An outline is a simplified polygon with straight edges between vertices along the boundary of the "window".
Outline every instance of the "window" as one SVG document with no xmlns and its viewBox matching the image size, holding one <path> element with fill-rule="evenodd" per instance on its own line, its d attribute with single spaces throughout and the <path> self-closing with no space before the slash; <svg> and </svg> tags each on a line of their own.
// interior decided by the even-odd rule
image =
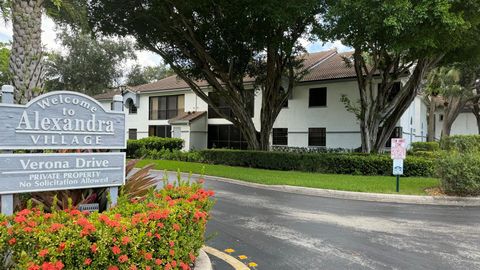
<svg viewBox="0 0 480 270">
<path fill-rule="evenodd" d="M 149 104 L 149 120 L 165 120 L 173 118 L 177 116 L 179 112 L 184 111 L 184 95 L 176 95 L 174 96 L 170 96 L 150 97 Z"/>
<path fill-rule="evenodd" d="M 242 149 L 248 149 L 248 144 L 241 133 L 239 129 L 232 125 L 208 125 L 208 148 L 219 148 Z"/>
<path fill-rule="evenodd" d="M 442 114 L 440 114 L 439 121 L 443 121 L 444 119 L 444 115 Z"/>
<path fill-rule="evenodd" d="M 128 138 L 131 140 L 136 140 L 137 138 L 137 129 L 129 129 Z"/>
<path fill-rule="evenodd" d="M 323 88 L 313 88 L 309 90 L 309 107 L 314 107 L 327 106 L 327 88 Z"/>
<path fill-rule="evenodd" d="M 273 140 L 272 144 L 275 145 L 284 145 L 284 146 L 288 145 L 288 129 L 286 128 L 273 128 L 273 132 L 272 134 Z"/>
<path fill-rule="evenodd" d="M 218 110 L 222 113 L 230 117 L 233 117 L 233 113 L 230 107 L 225 101 L 224 99 L 220 97 L 217 93 L 213 92 L 209 92 L 209 97 L 213 100 L 215 104 L 218 104 L 217 110 Z M 253 91 L 249 91 L 248 93 L 247 91 L 247 98 L 248 100 L 246 105 L 245 103 L 245 108 L 251 117 L 255 116 L 254 115 L 254 93 Z M 209 105 L 208 110 L 208 118 L 223 118 L 223 116 L 222 116 Z"/>
<path fill-rule="evenodd" d="M 308 133 L 308 145 L 310 146 L 314 146 L 325 147 L 326 145 L 326 128 L 309 128 Z"/>
<path fill-rule="evenodd" d="M 157 125 L 153 126 L 149 126 L 149 136 L 153 136 L 167 138 L 171 138 L 171 126 L 169 125 Z"/>
<path fill-rule="evenodd" d="M 134 104 L 133 100 L 132 99 L 128 99 L 127 104 L 129 110 L 129 114 L 137 114 L 137 108 Z"/>
</svg>

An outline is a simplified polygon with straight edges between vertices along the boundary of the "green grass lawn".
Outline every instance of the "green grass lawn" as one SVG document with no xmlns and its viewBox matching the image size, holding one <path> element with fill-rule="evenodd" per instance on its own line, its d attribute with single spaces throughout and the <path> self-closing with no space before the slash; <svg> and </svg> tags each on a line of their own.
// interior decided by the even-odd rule
<svg viewBox="0 0 480 270">
<path fill-rule="evenodd" d="M 138 165 L 143 166 L 149 164 L 155 164 L 155 169 L 162 170 L 177 171 L 178 168 L 182 172 L 201 173 L 204 166 L 206 175 L 218 176 L 223 177 L 257 183 L 271 185 L 287 185 L 329 189 L 350 191 L 380 193 L 395 193 L 395 185 L 396 181 L 395 177 L 379 176 L 362 176 L 312 173 L 293 171 L 280 171 L 228 166 L 164 160 L 141 160 Z M 408 177 L 403 177 L 400 182 L 400 193 L 414 195 L 426 195 L 425 189 L 435 187 L 439 185 L 439 180 L 434 178 Z"/>
</svg>

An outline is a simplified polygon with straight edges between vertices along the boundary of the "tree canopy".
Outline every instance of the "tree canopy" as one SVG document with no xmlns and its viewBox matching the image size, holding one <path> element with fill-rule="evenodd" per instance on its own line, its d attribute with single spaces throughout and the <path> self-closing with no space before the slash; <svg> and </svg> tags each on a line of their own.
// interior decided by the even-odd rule
<svg viewBox="0 0 480 270">
<path fill-rule="evenodd" d="M 158 53 L 175 72 L 182 79 L 191 87 L 194 92 L 220 114 L 241 129 L 243 137 L 248 141 L 250 149 L 266 149 L 269 144 L 270 134 L 273 124 L 297 78 L 298 54 L 303 51 L 299 39 L 306 34 L 311 26 L 316 23 L 316 16 L 322 7 L 319 0 L 296 1 L 292 0 L 273 0 L 257 1 L 249 0 L 227 1 L 204 1 L 188 0 L 182 1 L 148 0 L 141 1 L 93 0 L 89 2 L 89 16 L 95 31 L 122 36 L 131 35 L 135 37 L 140 47 Z M 247 77 L 254 78 L 256 84 L 260 86 L 262 98 L 260 133 L 258 133 L 248 109 L 252 89 L 243 85 Z M 218 109 L 218 102 L 202 90 L 197 83 L 198 79 L 206 80 L 219 97 L 231 108 L 233 114 L 226 114 Z"/>
<path fill-rule="evenodd" d="M 477 0 L 438 0 L 434 1 L 428 0 L 413 1 L 409 0 L 393 1 L 345 0 L 327 0 L 327 10 L 316 32 L 321 38 L 331 40 L 341 40 L 342 43 L 355 49 L 351 61 L 357 75 L 360 97 L 359 106 L 353 109 L 351 101 L 346 103 L 349 110 L 355 111 L 360 122 L 362 138 L 362 149 L 366 152 L 378 152 L 382 150 L 398 121 L 421 89 L 421 85 L 427 73 L 442 61 L 456 61 L 466 55 L 465 51 L 474 47 L 479 42 L 480 4 Z M 397 92 L 393 84 L 402 78 L 407 78 Z"/>
<path fill-rule="evenodd" d="M 64 30 L 57 36 L 66 52 L 63 53 L 58 52 L 50 54 L 47 66 L 47 77 L 46 90 L 54 90 L 65 89 L 80 92 L 91 95 L 101 93 L 112 86 L 116 86 L 124 75 L 123 71 L 124 67 L 123 65 L 127 59 L 134 59 L 135 56 L 132 43 L 122 40 L 115 40 L 102 38 L 94 39 L 89 34 L 82 34 L 74 33 Z"/>
<path fill-rule="evenodd" d="M 2 85 L 9 84 L 11 79 L 11 77 L 9 69 L 9 67 L 10 49 L 8 48 L 8 44 L 4 43 L 0 43 L 0 86 Z"/>
<path fill-rule="evenodd" d="M 127 76 L 126 85 L 133 86 L 150 83 L 164 78 L 169 76 L 174 75 L 174 71 L 163 64 L 160 64 L 156 66 L 149 66 L 143 67 L 137 64 L 132 67 Z"/>
</svg>

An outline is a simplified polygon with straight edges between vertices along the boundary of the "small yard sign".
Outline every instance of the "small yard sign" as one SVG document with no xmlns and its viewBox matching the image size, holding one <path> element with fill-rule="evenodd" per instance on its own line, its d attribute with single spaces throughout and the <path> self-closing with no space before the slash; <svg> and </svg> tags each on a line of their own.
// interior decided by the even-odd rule
<svg viewBox="0 0 480 270">
<path fill-rule="evenodd" d="M 0 155 L 0 194 L 8 194 L 32 192 L 76 189 L 119 186 L 123 185 L 125 180 L 125 153 L 69 153 L 67 154 L 6 154 Z"/>
</svg>

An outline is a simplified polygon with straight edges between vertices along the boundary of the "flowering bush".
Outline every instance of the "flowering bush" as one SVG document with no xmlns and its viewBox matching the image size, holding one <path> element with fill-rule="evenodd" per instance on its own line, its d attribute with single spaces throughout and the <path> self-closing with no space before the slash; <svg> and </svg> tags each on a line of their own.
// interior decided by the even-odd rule
<svg viewBox="0 0 480 270">
<path fill-rule="evenodd" d="M 201 185 L 180 183 L 176 186 L 169 184 L 162 190 L 153 191 L 142 197 L 131 199 L 120 197 L 117 206 L 103 213 L 93 213 L 81 212 L 75 209 L 59 210 L 52 209 L 52 213 L 46 213 L 39 208 L 25 209 L 8 218 L 0 217 L 0 250 L 3 254 L 12 251 L 11 259 L 15 269 L 42 270 L 73 269 L 107 269 L 111 270 L 130 269 L 190 269 L 200 248 L 203 244 L 206 222 L 209 217 L 208 212 L 213 204 L 211 197 L 213 192 L 202 189 Z"/>
</svg>

